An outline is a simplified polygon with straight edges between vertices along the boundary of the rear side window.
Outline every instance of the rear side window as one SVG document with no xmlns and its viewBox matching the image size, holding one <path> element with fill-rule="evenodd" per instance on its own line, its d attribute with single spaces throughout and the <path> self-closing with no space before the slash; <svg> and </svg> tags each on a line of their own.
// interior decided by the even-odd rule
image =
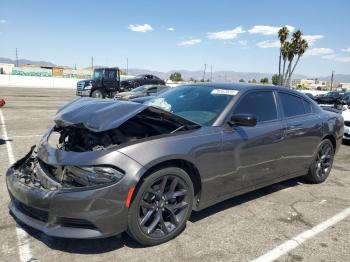
<svg viewBox="0 0 350 262">
<path fill-rule="evenodd" d="M 305 111 L 306 114 L 312 113 L 313 111 L 311 103 L 305 100 L 302 101 L 304 101 Z"/>
<path fill-rule="evenodd" d="M 258 122 L 268 121 L 277 119 L 277 112 L 275 100 L 272 91 L 259 91 L 257 92 L 249 93 L 240 101 L 234 111 L 234 114 L 251 114 L 256 117 Z"/>
<path fill-rule="evenodd" d="M 279 93 L 280 99 L 281 99 L 282 107 L 284 112 L 284 116 L 286 117 L 290 117 L 295 116 L 306 114 L 306 109 L 305 111 L 304 103 L 303 99 L 300 98 L 296 96 L 284 93 Z"/>
</svg>

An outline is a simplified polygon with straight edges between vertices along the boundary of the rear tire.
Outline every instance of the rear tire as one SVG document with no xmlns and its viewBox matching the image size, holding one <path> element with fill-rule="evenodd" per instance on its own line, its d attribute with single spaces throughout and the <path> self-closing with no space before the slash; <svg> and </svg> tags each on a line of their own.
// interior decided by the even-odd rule
<svg viewBox="0 0 350 262">
<path fill-rule="evenodd" d="M 187 221 L 191 215 L 194 195 L 193 185 L 191 179 L 185 171 L 176 167 L 168 167 L 154 172 L 150 176 L 146 177 L 138 189 L 129 210 L 128 219 L 128 234 L 136 241 L 143 245 L 148 246 L 160 244 L 166 242 L 180 234 L 185 227 Z"/>
<path fill-rule="evenodd" d="M 105 94 L 102 90 L 98 89 L 97 89 L 93 91 L 91 95 L 92 98 L 103 98 L 101 99 L 105 98 Z"/>
<path fill-rule="evenodd" d="M 324 139 L 320 144 L 317 149 L 316 154 L 314 157 L 309 169 L 309 173 L 305 177 L 308 181 L 315 184 L 324 182 L 327 178 L 328 177 L 332 167 L 334 156 L 334 148 L 332 142 L 328 139 Z"/>
<path fill-rule="evenodd" d="M 135 82 L 133 85 L 133 88 L 139 87 L 140 85 L 140 83 L 139 82 Z"/>
</svg>

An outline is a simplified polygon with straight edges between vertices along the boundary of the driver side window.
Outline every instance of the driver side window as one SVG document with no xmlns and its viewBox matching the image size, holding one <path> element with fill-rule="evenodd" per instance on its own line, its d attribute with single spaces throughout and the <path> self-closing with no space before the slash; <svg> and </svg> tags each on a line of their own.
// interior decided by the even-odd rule
<svg viewBox="0 0 350 262">
<path fill-rule="evenodd" d="M 256 92 L 249 93 L 242 98 L 238 103 L 234 110 L 233 114 L 251 114 L 257 118 L 257 122 L 261 122 L 274 120 L 278 118 L 276 104 L 274 96 L 272 91 L 258 91 Z"/>
</svg>

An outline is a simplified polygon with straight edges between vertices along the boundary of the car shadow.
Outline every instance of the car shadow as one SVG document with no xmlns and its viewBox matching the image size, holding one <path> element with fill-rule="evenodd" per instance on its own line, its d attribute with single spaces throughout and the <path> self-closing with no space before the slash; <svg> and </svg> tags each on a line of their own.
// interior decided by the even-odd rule
<svg viewBox="0 0 350 262">
<path fill-rule="evenodd" d="M 70 253 L 83 254 L 99 254 L 114 251 L 124 247 L 137 248 L 146 248 L 139 244 L 131 238 L 125 233 L 112 237 L 100 239 L 72 239 L 52 237 L 48 236 L 37 230 L 22 224 L 17 221 L 28 234 L 40 241 L 47 246 L 52 249 Z M 275 192 L 304 183 L 304 180 L 300 178 L 295 178 L 282 182 L 251 192 L 235 197 L 229 199 L 197 212 L 193 212 L 189 220 L 190 222 L 195 223 L 214 214 L 234 207 Z"/>
<path fill-rule="evenodd" d="M 5 145 L 7 141 L 8 142 L 12 142 L 14 140 L 10 139 L 5 140 L 1 138 L 0 138 L 0 145 Z"/>
<path fill-rule="evenodd" d="M 289 180 L 288 180 L 275 184 L 241 195 L 231 198 L 209 207 L 201 211 L 193 212 L 189 220 L 194 223 L 212 215 L 233 207 L 238 206 L 245 203 L 273 193 L 287 188 L 296 186 L 300 184 L 309 183 L 302 178 L 294 178 Z"/>
</svg>

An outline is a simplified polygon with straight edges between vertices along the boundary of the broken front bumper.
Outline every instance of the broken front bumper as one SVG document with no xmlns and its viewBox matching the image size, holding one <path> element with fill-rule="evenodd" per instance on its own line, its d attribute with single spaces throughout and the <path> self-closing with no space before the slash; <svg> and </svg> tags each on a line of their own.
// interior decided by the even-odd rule
<svg viewBox="0 0 350 262">
<path fill-rule="evenodd" d="M 75 188 L 71 189 L 59 188 L 47 189 L 42 187 L 24 183 L 22 179 L 18 175 L 18 167 L 31 156 L 31 151 L 30 153 L 10 167 L 6 174 L 6 181 L 8 190 L 11 197 L 11 202 L 9 208 L 12 214 L 21 222 L 29 226 L 41 231 L 50 236 L 70 238 L 100 238 L 118 234 L 126 230 L 127 226 L 127 218 L 128 210 L 125 206 L 125 202 L 129 188 L 133 186 L 137 183 L 138 171 L 143 168 L 134 161 L 121 153 L 115 152 L 106 155 L 108 160 L 120 162 L 124 162 L 125 175 L 121 180 L 114 184 L 96 188 Z M 85 166 L 86 160 L 79 160 L 79 153 L 69 152 L 57 152 L 62 150 L 50 148 L 44 144 L 45 149 L 41 149 L 42 156 L 41 160 L 47 162 L 46 164 L 56 164 L 60 161 L 63 165 L 69 162 L 79 163 Z M 51 177 L 41 174 L 41 180 L 52 179 Z"/>
</svg>

